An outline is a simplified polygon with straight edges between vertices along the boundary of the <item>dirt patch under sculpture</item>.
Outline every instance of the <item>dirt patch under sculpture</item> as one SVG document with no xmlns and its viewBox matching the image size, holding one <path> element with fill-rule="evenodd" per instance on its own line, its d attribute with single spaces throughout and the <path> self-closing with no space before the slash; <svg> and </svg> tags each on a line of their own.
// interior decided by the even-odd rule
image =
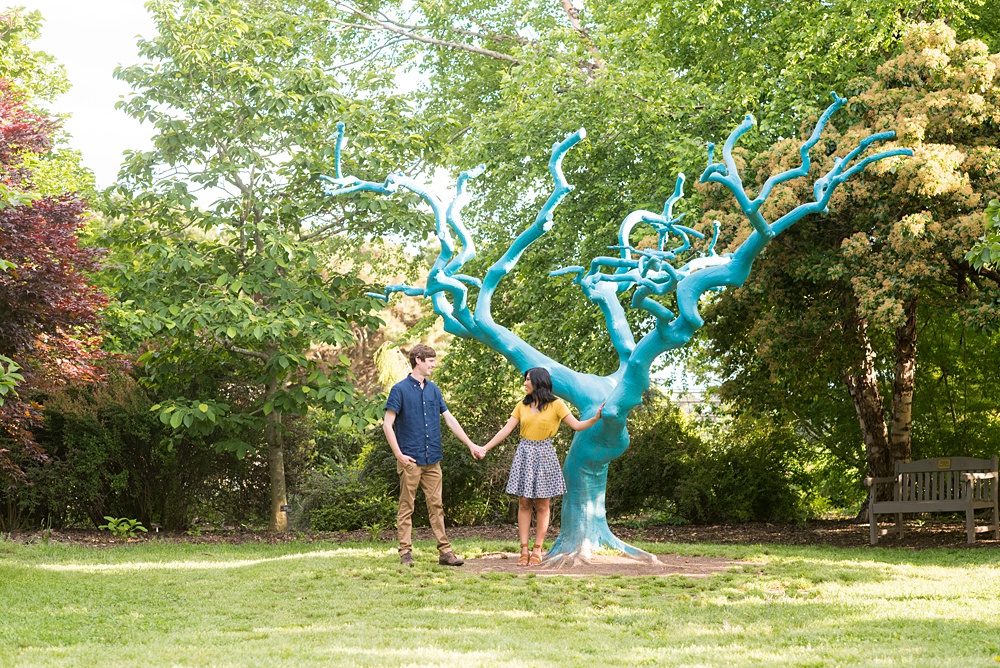
<svg viewBox="0 0 1000 668">
<path fill-rule="evenodd" d="M 678 575 L 692 577 L 706 577 L 751 563 L 720 558 L 666 554 L 657 554 L 657 562 L 650 563 L 614 555 L 594 554 L 589 563 L 577 563 L 570 567 L 552 568 L 546 565 L 522 567 L 517 565 L 518 553 L 495 552 L 485 554 L 478 558 L 466 559 L 463 570 L 475 573 L 489 573 L 534 574 L 539 577 L 556 576 L 580 577 L 593 575 L 604 576 L 663 576 Z"/>
</svg>

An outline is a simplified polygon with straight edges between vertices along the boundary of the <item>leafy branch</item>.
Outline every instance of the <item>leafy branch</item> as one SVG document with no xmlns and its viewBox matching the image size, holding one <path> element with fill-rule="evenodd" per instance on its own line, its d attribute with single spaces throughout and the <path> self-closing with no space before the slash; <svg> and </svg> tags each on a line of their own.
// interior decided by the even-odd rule
<svg viewBox="0 0 1000 668">
<path fill-rule="evenodd" d="M 349 3 L 338 0 L 333 0 L 332 4 L 360 17 L 373 25 L 369 27 L 359 26 L 334 19 L 328 19 L 326 21 L 347 27 L 353 27 L 365 29 L 379 29 L 394 33 L 413 41 L 454 49 L 488 57 L 517 65 L 521 62 L 516 58 L 507 54 L 459 42 L 441 40 L 425 36 L 418 32 L 422 27 L 406 25 L 400 22 L 376 17 Z M 480 36 L 473 32 L 472 35 Z"/>
</svg>

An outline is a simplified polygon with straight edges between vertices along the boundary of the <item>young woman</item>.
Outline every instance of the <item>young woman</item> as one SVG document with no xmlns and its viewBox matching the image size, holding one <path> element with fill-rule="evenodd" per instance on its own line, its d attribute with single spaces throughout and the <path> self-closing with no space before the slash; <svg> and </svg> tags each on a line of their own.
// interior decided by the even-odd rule
<svg viewBox="0 0 1000 668">
<path fill-rule="evenodd" d="M 519 497 L 518 526 L 521 550 L 518 567 L 541 564 L 541 552 L 549 524 L 551 498 L 566 493 L 565 483 L 552 442 L 560 424 L 564 422 L 576 431 L 587 429 L 601 419 L 603 404 L 594 417 L 581 421 L 574 417 L 565 403 L 553 394 L 550 373 L 543 368 L 531 368 L 524 375 L 525 398 L 514 409 L 509 420 L 482 449 L 483 455 L 510 435 L 519 422 L 521 439 L 516 451 L 506 489 L 508 493 Z M 529 556 L 528 547 L 533 504 L 536 516 L 535 545 Z"/>
</svg>

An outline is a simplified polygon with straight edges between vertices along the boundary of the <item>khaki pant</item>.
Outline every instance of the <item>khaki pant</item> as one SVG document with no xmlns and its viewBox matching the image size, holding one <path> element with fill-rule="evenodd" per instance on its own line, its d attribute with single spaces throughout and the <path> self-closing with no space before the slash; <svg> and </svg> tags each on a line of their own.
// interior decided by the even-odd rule
<svg viewBox="0 0 1000 668">
<path fill-rule="evenodd" d="M 419 485 L 423 488 L 431 526 L 437 539 L 437 548 L 441 554 L 451 551 L 451 546 L 445 534 L 442 494 L 442 474 L 440 462 L 426 466 L 411 464 L 405 467 L 397 461 L 397 471 L 400 483 L 400 495 L 397 522 L 399 541 L 399 554 L 412 551 L 412 517 L 416 492 Z"/>
</svg>

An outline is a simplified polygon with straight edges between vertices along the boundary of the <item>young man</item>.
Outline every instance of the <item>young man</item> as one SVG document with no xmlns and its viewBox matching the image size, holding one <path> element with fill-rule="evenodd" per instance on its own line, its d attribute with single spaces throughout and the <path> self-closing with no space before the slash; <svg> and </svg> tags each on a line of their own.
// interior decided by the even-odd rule
<svg viewBox="0 0 1000 668">
<path fill-rule="evenodd" d="M 383 430 L 396 458 L 400 485 L 400 496 L 397 522 L 401 565 L 413 566 L 411 534 L 415 494 L 418 486 L 423 488 L 431 525 L 437 540 L 440 565 L 459 566 L 465 562 L 454 554 L 445 533 L 442 497 L 442 478 L 441 465 L 442 455 L 440 419 L 443 415 L 446 424 L 461 441 L 468 446 L 474 457 L 479 457 L 480 447 L 470 440 L 457 420 L 448 410 L 438 387 L 428 379 L 436 366 L 436 353 L 429 345 L 417 344 L 410 351 L 411 374 L 391 388 L 387 402 Z"/>
</svg>

